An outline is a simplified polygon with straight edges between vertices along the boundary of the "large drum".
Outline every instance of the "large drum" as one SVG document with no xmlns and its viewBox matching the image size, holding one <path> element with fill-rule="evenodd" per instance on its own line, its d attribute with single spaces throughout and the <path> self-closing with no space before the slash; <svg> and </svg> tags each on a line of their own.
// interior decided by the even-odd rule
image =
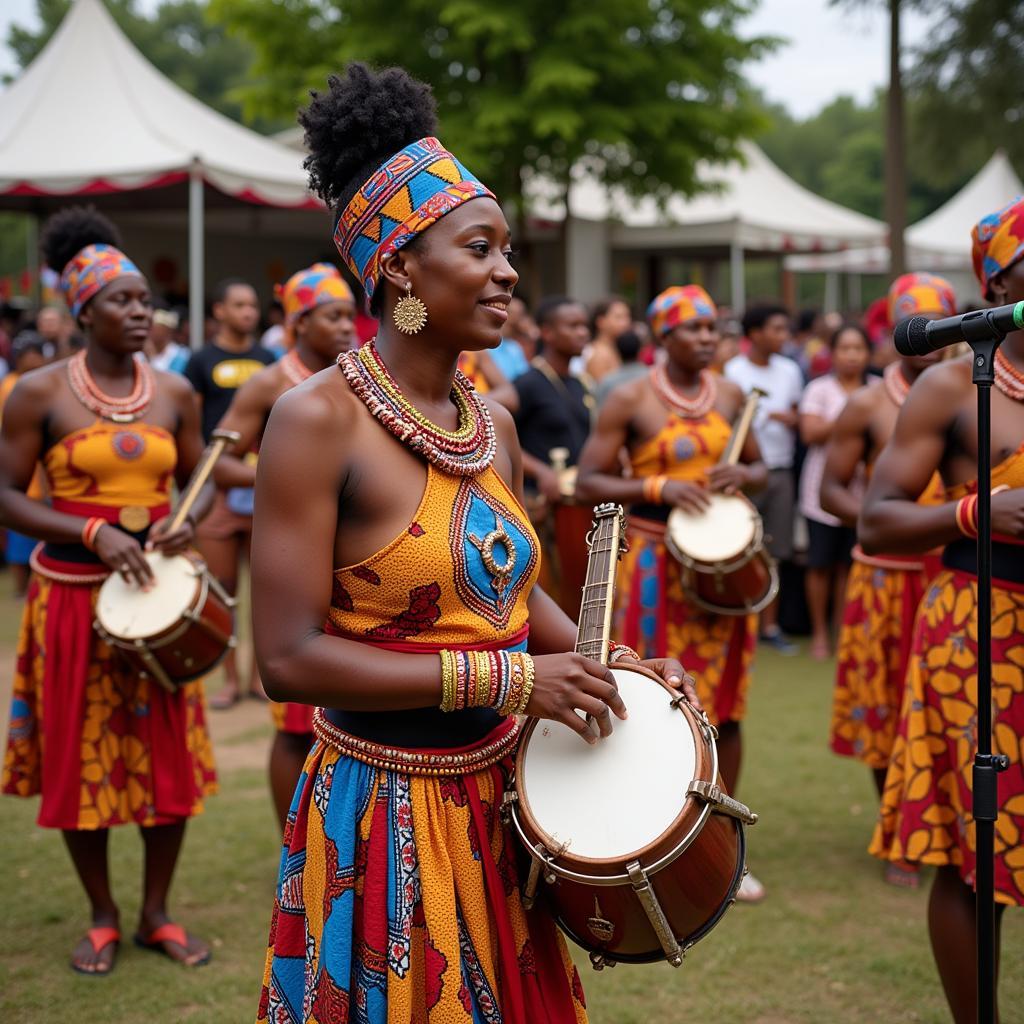
<svg viewBox="0 0 1024 1024">
<path fill-rule="evenodd" d="M 103 583 L 97 599 L 95 628 L 101 637 L 124 657 L 140 675 L 148 676 L 170 691 L 211 671 L 235 644 L 233 607 L 234 599 L 227 595 L 199 558 L 181 555 L 168 557 L 158 552 L 147 552 L 145 556 L 154 575 L 155 584 L 147 591 L 115 572 Z"/>
<path fill-rule="evenodd" d="M 683 565 L 682 588 L 692 602 L 707 611 L 727 615 L 742 615 L 759 612 L 775 598 L 779 587 L 777 567 L 764 546 L 764 532 L 761 518 L 753 504 L 742 494 L 710 494 L 711 506 L 698 515 L 676 508 L 669 514 L 665 539 L 668 550 Z"/>
<path fill-rule="evenodd" d="M 565 934 L 588 951 L 596 968 L 615 962 L 645 963 L 663 959 L 678 967 L 686 950 L 710 931 L 733 901 L 745 871 L 744 824 L 754 824 L 756 815 L 724 793 L 719 779 L 715 729 L 671 688 L 644 670 L 617 666 L 612 670 L 630 718 L 615 722 L 612 735 L 590 747 L 564 724 L 534 719 L 526 728 L 517 754 L 514 793 L 509 796 L 510 819 L 532 858 L 523 898 L 529 906 L 538 897 L 546 899 Z"/>
</svg>

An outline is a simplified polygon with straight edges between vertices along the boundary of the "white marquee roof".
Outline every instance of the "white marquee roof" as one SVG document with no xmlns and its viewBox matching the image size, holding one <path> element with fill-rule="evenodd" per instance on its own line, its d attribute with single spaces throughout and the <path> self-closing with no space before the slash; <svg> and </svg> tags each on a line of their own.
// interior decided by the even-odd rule
<svg viewBox="0 0 1024 1024">
<path fill-rule="evenodd" d="M 238 199 L 277 206 L 308 206 L 316 202 L 308 192 L 300 155 L 205 106 L 162 75 L 133 46 L 99 0 L 77 0 L 51 40 L 23 74 L 0 95 L 0 194 L 75 194 L 119 191 L 170 184 L 183 179 L 196 163 L 208 184 Z"/>
<path fill-rule="evenodd" d="M 611 242 L 615 248 L 677 247 L 737 244 L 747 249 L 771 252 L 833 250 L 844 246 L 881 244 L 885 238 L 886 226 L 881 222 L 822 198 L 790 179 L 752 142 L 741 143 L 742 160 L 722 166 L 704 165 L 698 170 L 701 180 L 719 189 L 689 199 L 674 195 L 663 212 L 651 197 L 638 200 L 605 188 L 590 176 L 582 175 L 571 186 L 569 204 L 572 218 L 591 221 L 612 221 Z M 531 214 L 542 219 L 562 220 L 563 206 L 549 183 L 538 183 L 532 191 Z"/>
</svg>

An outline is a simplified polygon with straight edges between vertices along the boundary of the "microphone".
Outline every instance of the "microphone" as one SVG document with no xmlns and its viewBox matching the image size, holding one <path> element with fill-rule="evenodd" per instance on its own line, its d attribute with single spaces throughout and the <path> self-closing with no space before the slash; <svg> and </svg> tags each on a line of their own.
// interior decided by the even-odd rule
<svg viewBox="0 0 1024 1024">
<path fill-rule="evenodd" d="M 925 317 L 911 317 L 898 324 L 894 333 L 894 342 L 897 352 L 903 356 L 923 356 L 950 345 L 965 341 L 969 343 L 988 340 L 1000 340 L 1013 331 L 1024 329 L 1024 300 L 1018 303 L 964 313 L 960 315 L 931 321 Z"/>
</svg>

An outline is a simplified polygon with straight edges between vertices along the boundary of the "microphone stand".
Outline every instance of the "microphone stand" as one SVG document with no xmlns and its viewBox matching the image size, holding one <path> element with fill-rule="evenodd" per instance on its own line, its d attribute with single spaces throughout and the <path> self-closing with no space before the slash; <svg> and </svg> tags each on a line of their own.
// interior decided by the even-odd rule
<svg viewBox="0 0 1024 1024">
<path fill-rule="evenodd" d="M 995 354 L 1006 333 L 989 318 L 979 317 L 963 321 L 964 336 L 973 351 L 972 378 L 977 390 L 978 438 L 977 570 L 978 580 L 977 616 L 978 672 L 977 747 L 973 765 L 973 789 L 972 812 L 976 825 L 976 902 L 978 1024 L 995 1024 L 995 966 L 994 843 L 995 824 L 998 816 L 998 773 L 1009 768 L 1008 756 L 992 754 L 992 639 L 991 400 L 991 390 L 995 380 L 994 367 Z"/>
</svg>

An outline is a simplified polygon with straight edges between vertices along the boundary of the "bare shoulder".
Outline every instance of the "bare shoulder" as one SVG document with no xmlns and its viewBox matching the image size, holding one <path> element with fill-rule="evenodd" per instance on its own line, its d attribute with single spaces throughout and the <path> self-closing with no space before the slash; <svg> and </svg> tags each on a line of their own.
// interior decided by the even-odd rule
<svg viewBox="0 0 1024 1024">
<path fill-rule="evenodd" d="M 181 374 L 157 369 L 153 370 L 158 388 L 178 400 L 184 399 L 193 395 L 193 388 L 190 382 Z"/>
<path fill-rule="evenodd" d="M 501 446 L 507 450 L 511 444 L 518 445 L 518 436 L 513 416 L 505 407 L 486 396 L 481 396 L 483 402 L 490 414 L 495 428 L 496 436 Z"/>
<path fill-rule="evenodd" d="M 875 378 L 871 379 L 852 393 L 847 401 L 842 414 L 848 418 L 856 417 L 863 418 L 868 417 L 876 407 L 878 401 L 882 394 L 883 383 L 881 378 Z"/>
<path fill-rule="evenodd" d="M 338 370 L 329 369 L 315 375 L 306 381 L 284 392 L 273 404 L 265 436 L 265 442 L 284 433 L 303 435 L 306 443 L 312 445 L 329 442 L 336 445 L 340 441 L 346 444 L 365 409 L 364 404 L 353 394 Z"/>
<path fill-rule="evenodd" d="M 4 418 L 16 419 L 25 422 L 41 422 L 48 413 L 54 399 L 67 384 L 67 359 L 28 372 L 19 377 L 4 406 Z"/>
<path fill-rule="evenodd" d="M 650 388 L 648 374 L 626 381 L 611 389 L 604 401 L 601 408 L 602 420 L 625 423 L 629 421 L 638 406 L 649 394 Z"/>
<path fill-rule="evenodd" d="M 736 383 L 721 376 L 717 376 L 716 383 L 720 394 L 731 402 L 742 405 L 744 399 L 744 392 Z"/>
<path fill-rule="evenodd" d="M 959 403 L 963 398 L 971 393 L 972 386 L 972 355 L 967 355 L 939 363 L 926 369 L 915 383 L 911 391 L 910 400 L 916 395 L 927 396 L 929 401 L 955 401 Z"/>
</svg>

